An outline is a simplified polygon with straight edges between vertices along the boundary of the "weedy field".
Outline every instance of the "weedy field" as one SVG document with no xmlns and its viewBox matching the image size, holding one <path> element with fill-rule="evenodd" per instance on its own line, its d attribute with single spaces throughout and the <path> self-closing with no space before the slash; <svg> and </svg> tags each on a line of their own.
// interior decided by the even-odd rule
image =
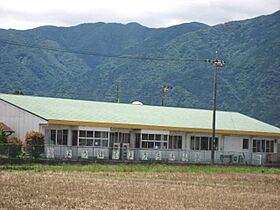
<svg viewBox="0 0 280 210">
<path fill-rule="evenodd" d="M 182 166 L 162 166 L 158 165 L 154 166 L 101 166 L 97 165 L 75 166 L 53 166 L 32 165 L 28 166 L 0 166 L 0 209 L 279 209 L 280 203 L 280 180 L 279 169 L 269 169 L 257 167 L 232 167 L 206 166 L 207 170 L 201 166 L 186 167 Z"/>
</svg>

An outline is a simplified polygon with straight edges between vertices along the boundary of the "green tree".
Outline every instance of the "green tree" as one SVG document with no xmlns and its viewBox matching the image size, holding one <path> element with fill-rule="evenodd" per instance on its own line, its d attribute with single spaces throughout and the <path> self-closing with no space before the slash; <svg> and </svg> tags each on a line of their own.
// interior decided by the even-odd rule
<svg viewBox="0 0 280 210">
<path fill-rule="evenodd" d="M 24 95 L 23 91 L 19 90 L 14 91 L 12 94 L 17 95 Z"/>
</svg>

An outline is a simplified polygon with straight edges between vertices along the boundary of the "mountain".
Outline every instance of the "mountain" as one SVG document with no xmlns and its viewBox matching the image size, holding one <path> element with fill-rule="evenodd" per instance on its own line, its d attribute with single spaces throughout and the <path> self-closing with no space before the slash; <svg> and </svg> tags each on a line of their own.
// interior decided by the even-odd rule
<svg viewBox="0 0 280 210">
<path fill-rule="evenodd" d="M 173 106 L 203 108 L 211 109 L 212 87 L 212 66 L 203 60 L 218 57 L 226 60 L 226 65 L 219 70 L 218 85 L 218 97 L 217 102 L 219 110 L 237 111 L 280 127 L 280 29 L 280 11 L 273 14 L 242 21 L 235 21 L 210 27 L 204 24 L 195 22 L 178 25 L 166 28 L 149 28 L 136 23 L 123 24 L 109 23 L 91 23 L 70 27 L 64 27 L 44 26 L 26 31 L 12 30 L 0 30 L 0 92 L 12 92 L 16 90 L 21 90 L 27 94 L 49 96 L 66 97 L 107 101 L 116 101 L 116 87 L 119 87 L 120 102 L 131 102 L 138 99 L 145 104 L 160 104 L 160 87 L 166 83 L 174 88 L 167 95 L 165 101 L 168 106 Z M 143 57 L 143 59 L 127 59 L 110 57 L 112 55 L 122 55 Z M 37 49 L 33 47 L 67 49 L 68 54 L 57 51 Z M 162 60 L 153 60 L 145 59 L 146 57 L 161 58 L 178 58 L 182 61 Z M 92 52 L 108 56 L 108 57 L 88 55 Z M 17 46 L 12 43 L 23 43 L 29 47 Z M 68 53 L 74 50 L 82 53 Z"/>
</svg>

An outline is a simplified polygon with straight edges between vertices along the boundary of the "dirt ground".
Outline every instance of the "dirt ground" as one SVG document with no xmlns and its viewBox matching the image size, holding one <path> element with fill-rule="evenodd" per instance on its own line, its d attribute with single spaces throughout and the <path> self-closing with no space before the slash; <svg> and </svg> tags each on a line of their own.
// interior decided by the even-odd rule
<svg viewBox="0 0 280 210">
<path fill-rule="evenodd" d="M 114 173 L 100 172 L 96 173 L 90 172 L 0 172 L 0 209 L 280 209 L 280 175 L 247 174 L 213 174 L 191 173 Z"/>
</svg>

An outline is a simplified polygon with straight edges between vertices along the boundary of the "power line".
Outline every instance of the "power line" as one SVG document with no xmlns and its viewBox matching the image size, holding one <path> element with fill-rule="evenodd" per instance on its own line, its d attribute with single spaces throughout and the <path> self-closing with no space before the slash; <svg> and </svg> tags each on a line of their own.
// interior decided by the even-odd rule
<svg viewBox="0 0 280 210">
<path fill-rule="evenodd" d="M 35 49 L 53 51 L 55 52 L 68 53 L 95 56 L 101 57 L 112 58 L 124 59 L 141 60 L 161 61 L 179 61 L 190 62 L 201 61 L 208 62 L 208 59 L 191 59 L 181 58 L 169 57 L 165 58 L 159 57 L 146 57 L 142 56 L 126 55 L 122 55 L 108 54 L 95 52 L 71 49 L 56 48 L 48 47 L 33 45 L 25 43 L 21 43 L 2 39 L 0 39 L 0 43 L 1 42 L 8 45 L 18 46 L 23 47 Z"/>
</svg>

